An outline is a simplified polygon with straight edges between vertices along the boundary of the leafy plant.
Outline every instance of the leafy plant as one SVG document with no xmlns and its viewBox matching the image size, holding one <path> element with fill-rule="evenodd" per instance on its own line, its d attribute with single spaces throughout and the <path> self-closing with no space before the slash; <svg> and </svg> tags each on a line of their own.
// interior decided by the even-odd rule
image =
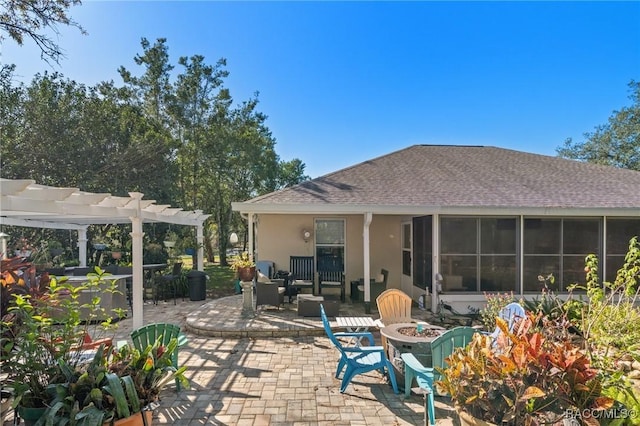
<svg viewBox="0 0 640 426">
<path fill-rule="evenodd" d="M 239 269 L 254 267 L 256 266 L 254 261 L 250 259 L 248 252 L 244 252 L 237 256 L 236 256 L 231 259 L 230 268 L 235 271 L 238 272 Z"/>
<path fill-rule="evenodd" d="M 498 317 L 501 310 L 510 303 L 516 301 L 512 291 L 511 293 L 486 293 L 485 291 L 484 295 L 486 302 L 485 306 L 479 311 L 480 319 L 484 326 L 486 331 L 493 331 L 496 327 L 496 318 Z"/>
<path fill-rule="evenodd" d="M 596 411 L 608 409 L 613 406 L 613 400 L 600 394 L 601 382 L 596 369 L 591 366 L 589 358 L 581 348 L 573 344 L 562 324 L 542 318 L 543 328 L 534 327 L 541 317 L 529 314 L 527 318 L 519 322 L 513 332 L 509 332 L 507 323 L 499 317 L 496 321 L 505 338 L 494 341 L 490 336 L 478 333 L 467 347 L 456 349 L 447 360 L 448 367 L 441 370 L 442 379 L 435 383 L 438 389 L 449 394 L 456 405 L 476 418 L 497 424 L 522 425 L 553 424 L 560 421 L 568 411 L 581 412 L 585 409 Z"/>
<path fill-rule="evenodd" d="M 113 326 L 110 321 L 99 323 L 91 320 L 100 309 L 100 298 L 96 297 L 86 304 L 79 303 L 79 296 L 82 292 L 100 284 L 103 280 L 102 274 L 92 274 L 88 283 L 81 285 L 72 285 L 64 280 L 51 279 L 47 287 L 40 293 L 14 292 L 6 314 L 2 319 L 2 356 L 1 361 L 14 395 L 13 406 L 36 407 L 44 407 L 51 397 L 47 390 L 48 384 L 58 381 L 63 373 L 60 368 L 61 362 L 75 367 L 80 361 L 82 356 L 81 352 L 86 336 L 100 337 L 99 334 L 110 330 Z M 85 321 L 81 315 L 86 315 L 89 320 Z M 115 283 L 111 283 L 111 290 L 115 289 Z"/>
<path fill-rule="evenodd" d="M 40 425 L 49 425 L 66 424 L 73 426 L 101 425 L 104 421 L 113 421 L 124 418 L 152 407 L 157 400 L 162 389 L 177 379 L 183 387 L 189 387 L 189 382 L 184 375 L 186 367 L 177 368 L 172 367 L 171 355 L 178 345 L 177 339 L 173 338 L 167 346 L 162 346 L 160 339 L 140 352 L 127 344 L 112 350 L 106 350 L 101 346 L 91 362 L 86 365 L 73 368 L 67 365 L 61 360 L 61 369 L 64 373 L 64 380 L 49 387 L 55 398 L 41 420 Z"/>
<path fill-rule="evenodd" d="M 617 272 L 615 282 L 599 282 L 598 259 L 595 255 L 588 255 L 585 262 L 586 286 L 573 286 L 586 291 L 588 302 L 582 307 L 580 327 L 584 338 L 583 344 L 592 362 L 601 372 L 602 378 L 603 394 L 612 398 L 631 412 L 640 413 L 640 407 L 638 396 L 640 389 L 634 387 L 619 367 L 627 360 L 640 360 L 640 347 L 637 342 L 640 341 L 640 309 L 637 305 L 639 292 L 640 268 L 640 244 L 636 236 L 629 241 L 629 248 L 623 265 Z M 627 419 L 633 424 L 640 424 L 640 414 L 636 414 L 635 418 Z"/>
</svg>

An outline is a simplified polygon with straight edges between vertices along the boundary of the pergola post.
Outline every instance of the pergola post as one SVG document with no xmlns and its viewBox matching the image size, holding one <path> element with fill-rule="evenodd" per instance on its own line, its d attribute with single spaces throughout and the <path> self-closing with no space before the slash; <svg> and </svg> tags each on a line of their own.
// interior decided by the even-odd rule
<svg viewBox="0 0 640 426">
<path fill-rule="evenodd" d="M 87 265 L 87 227 L 77 230 L 78 234 L 78 240 L 77 244 L 79 252 L 79 266 L 84 267 L 88 266 Z"/>
<path fill-rule="evenodd" d="M 137 206 L 137 215 L 130 217 L 132 228 L 131 236 L 132 240 L 132 272 L 133 276 L 132 285 L 132 325 L 134 330 L 143 326 L 144 322 L 143 317 L 143 240 L 144 233 L 143 230 L 140 203 L 143 193 L 131 192 L 128 194 L 135 199 Z"/>
</svg>

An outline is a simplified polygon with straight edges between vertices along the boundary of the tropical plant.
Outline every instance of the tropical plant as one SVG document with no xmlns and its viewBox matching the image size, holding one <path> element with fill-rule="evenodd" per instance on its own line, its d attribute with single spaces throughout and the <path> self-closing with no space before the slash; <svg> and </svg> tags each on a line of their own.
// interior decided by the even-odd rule
<svg viewBox="0 0 640 426">
<path fill-rule="evenodd" d="M 114 327 L 110 320 L 99 323 L 93 321 L 100 310 L 100 297 L 96 297 L 87 303 L 80 303 L 79 298 L 80 294 L 94 286 L 102 285 L 101 289 L 105 291 L 116 291 L 114 281 L 104 289 L 102 270 L 97 274 L 90 274 L 89 282 L 79 285 L 72 285 L 64 279 L 51 279 L 47 287 L 37 292 L 15 291 L 11 293 L 11 298 L 7 311 L 0 324 L 2 329 L 2 354 L 0 360 L 7 375 L 6 379 L 12 389 L 14 397 L 13 406 L 32 407 L 44 407 L 52 397 L 47 391 L 48 385 L 60 379 L 62 372 L 60 368 L 61 363 L 74 366 L 81 362 L 83 345 L 87 336 L 99 338 Z M 19 283 L 14 286 L 19 289 Z"/>
<path fill-rule="evenodd" d="M 485 306 L 479 310 L 479 315 L 486 331 L 493 331 L 496 327 L 496 319 L 499 315 L 499 312 L 508 304 L 516 301 L 515 297 L 512 292 L 508 293 L 486 293 L 485 291 L 484 295 L 486 302 Z"/>
<path fill-rule="evenodd" d="M 71 367 L 60 360 L 64 378 L 60 383 L 51 384 L 48 389 L 55 397 L 38 425 L 51 425 L 64 424 L 82 426 L 97 425 L 125 418 L 144 411 L 153 409 L 163 388 L 177 379 L 183 387 L 189 387 L 189 382 L 184 375 L 186 367 L 174 368 L 172 364 L 171 355 L 178 345 L 177 338 L 172 339 L 167 346 L 162 345 L 160 338 L 152 345 L 148 345 L 144 350 L 140 351 L 126 344 L 116 349 L 106 350 L 102 345 L 88 364 Z"/>
<path fill-rule="evenodd" d="M 237 272 L 241 269 L 247 268 L 251 268 L 256 266 L 254 261 L 250 259 L 248 252 L 244 252 L 239 255 L 232 258 L 230 264 L 230 268 L 236 272 Z"/>
<path fill-rule="evenodd" d="M 593 365 L 600 369 L 603 379 L 603 393 L 621 403 L 629 412 L 636 413 L 635 417 L 628 420 L 633 424 L 640 424 L 640 389 L 631 383 L 622 368 L 625 364 L 640 360 L 640 309 L 637 305 L 640 288 L 640 244 L 636 236 L 630 240 L 623 266 L 617 272 L 615 282 L 599 282 L 598 259 L 595 255 L 587 255 L 585 268 L 586 276 L 586 286 L 574 286 L 574 288 L 585 290 L 589 302 L 582 305 L 579 327 L 584 337 L 584 349 L 588 354 Z"/>
<path fill-rule="evenodd" d="M 611 408 L 614 400 L 601 395 L 601 382 L 597 370 L 591 366 L 589 358 L 583 350 L 572 342 L 563 324 L 530 314 L 517 324 L 513 332 L 509 331 L 507 323 L 499 318 L 495 321 L 505 337 L 496 341 L 486 334 L 477 333 L 468 347 L 456 349 L 447 360 L 448 367 L 441 370 L 442 379 L 435 383 L 438 389 L 449 394 L 456 406 L 478 419 L 501 425 L 524 425 L 555 424 L 561 421 L 568 413 L 589 410 L 594 413 Z M 543 324 L 540 328 L 534 327 L 541 319 Z"/>
</svg>

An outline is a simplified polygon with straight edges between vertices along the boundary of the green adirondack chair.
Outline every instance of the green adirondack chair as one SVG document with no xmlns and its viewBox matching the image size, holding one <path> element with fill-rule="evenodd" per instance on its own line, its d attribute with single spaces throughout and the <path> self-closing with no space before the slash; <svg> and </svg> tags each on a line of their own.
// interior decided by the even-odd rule
<svg viewBox="0 0 640 426">
<path fill-rule="evenodd" d="M 178 368 L 178 348 L 187 342 L 186 336 L 181 333 L 180 327 L 174 324 L 164 323 L 157 323 L 147 325 L 132 331 L 130 335 L 134 346 L 139 350 L 143 351 L 146 347 L 155 343 L 157 339 L 161 337 L 161 344 L 166 345 L 174 338 L 178 338 L 178 345 L 172 355 L 171 355 L 174 368 Z M 179 381 L 176 380 L 177 391 L 180 391 L 181 387 Z"/>
<path fill-rule="evenodd" d="M 478 331 L 471 327 L 464 326 L 454 328 L 445 332 L 431 342 L 431 365 L 425 366 L 411 353 L 404 353 L 400 355 L 404 362 L 405 378 L 405 398 L 410 395 L 412 382 L 416 380 L 418 387 L 426 391 L 425 394 L 428 403 L 425 409 L 428 410 L 430 424 L 435 424 L 434 393 L 434 382 L 440 379 L 440 374 L 435 368 L 447 368 L 445 360 L 457 347 L 464 347 L 471 341 L 473 334 Z"/>
</svg>

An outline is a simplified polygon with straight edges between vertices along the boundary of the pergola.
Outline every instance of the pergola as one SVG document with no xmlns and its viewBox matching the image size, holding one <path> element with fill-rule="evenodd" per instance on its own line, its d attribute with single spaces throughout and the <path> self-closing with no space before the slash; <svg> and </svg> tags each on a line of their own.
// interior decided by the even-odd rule
<svg viewBox="0 0 640 426">
<path fill-rule="evenodd" d="M 187 211 L 167 205 L 155 204 L 155 200 L 144 200 L 141 192 L 130 192 L 128 197 L 114 196 L 108 193 L 93 193 L 81 191 L 77 188 L 64 188 L 40 185 L 36 184 L 34 180 L 24 179 L 16 180 L 0 178 L 0 225 L 76 230 L 78 234 L 78 243 L 81 266 L 86 266 L 87 242 L 87 227 L 93 224 L 131 224 L 133 285 L 132 292 L 133 327 L 137 328 L 143 326 L 143 223 L 159 222 L 196 227 L 196 237 L 198 245 L 197 269 L 203 271 L 203 223 L 209 216 L 199 210 Z"/>
</svg>

